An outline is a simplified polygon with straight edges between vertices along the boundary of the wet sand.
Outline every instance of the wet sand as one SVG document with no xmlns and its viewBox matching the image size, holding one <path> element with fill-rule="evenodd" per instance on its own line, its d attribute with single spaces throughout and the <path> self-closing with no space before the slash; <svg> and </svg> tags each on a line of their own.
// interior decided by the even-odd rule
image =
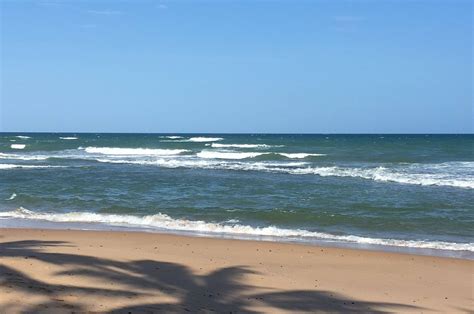
<svg viewBox="0 0 474 314">
<path fill-rule="evenodd" d="M 349 249 L 329 248 L 296 244 L 204 238 L 151 233 L 23 229 L 0 229 L 0 313 L 13 313 L 116 312 L 121 313 L 239 313 L 396 312 L 468 312 L 473 309 L 474 261 L 458 259 Z"/>
</svg>

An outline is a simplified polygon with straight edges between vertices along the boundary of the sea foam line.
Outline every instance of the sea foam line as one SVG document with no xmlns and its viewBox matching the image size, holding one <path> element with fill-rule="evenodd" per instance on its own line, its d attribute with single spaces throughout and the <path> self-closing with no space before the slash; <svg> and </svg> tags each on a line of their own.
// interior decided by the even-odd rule
<svg viewBox="0 0 474 314">
<path fill-rule="evenodd" d="M 266 153 L 250 152 L 226 152 L 206 151 L 202 151 L 198 153 L 197 152 L 196 156 L 200 158 L 213 159 L 240 159 L 253 158 L 264 154 Z"/>
<path fill-rule="evenodd" d="M 250 162 L 220 160 L 212 158 L 192 159 L 187 158 L 177 159 L 167 159 L 161 158 L 154 160 L 137 160 L 97 159 L 97 161 L 107 163 L 117 163 L 160 166 L 167 168 L 185 168 L 206 169 L 225 170 L 248 171 L 259 171 L 279 173 L 285 173 L 295 175 L 317 175 L 323 177 L 333 176 L 334 177 L 350 177 L 359 178 L 381 182 L 389 182 L 428 186 L 448 186 L 462 188 L 474 189 L 474 178 L 465 171 L 455 177 L 448 173 L 422 173 L 409 167 L 404 169 L 389 168 L 383 167 L 361 168 L 355 168 L 334 166 L 320 167 L 311 167 L 306 163 L 301 163 L 299 167 L 292 163 Z M 432 168 L 444 166 L 431 165 Z M 243 155 L 238 155 L 242 158 L 248 158 Z M 236 158 L 229 154 L 229 158 Z"/>
<path fill-rule="evenodd" d="M 88 153 L 96 154 L 111 155 L 124 155 L 131 156 L 135 155 L 144 156 L 142 155 L 151 156 L 161 156 L 178 155 L 185 152 L 187 152 L 190 150 L 182 149 L 160 149 L 138 148 L 128 148 L 106 147 L 86 147 L 84 150 Z"/>
<path fill-rule="evenodd" d="M 213 143 L 209 145 L 214 148 L 265 148 L 278 147 L 282 147 L 285 145 L 277 145 L 257 144 L 225 144 L 217 143 Z"/>
<path fill-rule="evenodd" d="M 63 166 L 43 165 L 31 165 L 11 164 L 0 164 L 0 170 L 16 169 L 20 169 L 22 168 L 27 169 L 31 169 L 52 168 L 65 168 L 68 166 Z"/>
<path fill-rule="evenodd" d="M 18 150 L 23 149 L 27 146 L 24 144 L 11 144 L 10 148 L 11 147 L 13 149 L 20 149 Z"/>
<path fill-rule="evenodd" d="M 217 137 L 192 137 L 185 141 L 194 142 L 212 142 L 219 141 L 223 140 L 223 138 Z"/>
<path fill-rule="evenodd" d="M 26 155 L 10 154 L 0 153 L 0 159 L 5 159 L 28 160 L 45 160 L 49 158 L 48 156 L 30 155 Z"/>
<path fill-rule="evenodd" d="M 59 137 L 59 139 L 66 140 L 76 140 L 79 138 L 75 137 Z"/>
<path fill-rule="evenodd" d="M 250 152 L 228 151 L 218 151 L 204 150 L 198 153 L 197 152 L 197 157 L 211 159 L 235 159 L 233 160 L 239 159 L 254 158 L 263 155 L 271 155 L 273 154 L 282 156 L 291 159 L 303 159 L 312 156 L 325 156 L 325 154 L 305 153 L 287 153 L 265 152 Z"/>
<path fill-rule="evenodd" d="M 175 219 L 165 214 L 160 213 L 153 215 L 140 216 L 107 214 L 102 214 L 87 212 L 53 213 L 39 212 L 35 212 L 22 208 L 12 211 L 0 212 L 0 218 L 6 219 L 13 218 L 59 222 L 96 223 L 114 226 L 121 226 L 151 228 L 161 230 L 180 231 L 210 234 L 223 234 L 259 237 L 264 236 L 277 238 L 337 241 L 351 243 L 430 249 L 436 249 L 474 252 L 474 243 L 461 243 L 437 241 L 389 239 L 364 237 L 352 235 L 335 235 L 327 233 L 317 232 L 300 229 L 294 229 L 280 228 L 275 226 L 257 227 L 235 223 L 216 223 L 197 220 Z"/>
<path fill-rule="evenodd" d="M 288 158 L 295 159 L 301 159 L 312 156 L 318 157 L 322 156 L 326 156 L 326 154 L 310 153 L 276 153 L 278 154 Z"/>
</svg>

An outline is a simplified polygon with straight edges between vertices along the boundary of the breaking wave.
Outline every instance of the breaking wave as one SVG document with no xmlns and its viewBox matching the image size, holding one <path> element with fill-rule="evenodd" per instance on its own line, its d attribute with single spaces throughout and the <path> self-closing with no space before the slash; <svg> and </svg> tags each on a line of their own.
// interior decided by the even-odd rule
<svg viewBox="0 0 474 314">
<path fill-rule="evenodd" d="M 214 148 L 265 148 L 278 147 L 282 147 L 285 145 L 277 145 L 257 144 L 226 144 L 216 143 L 212 143 L 210 146 Z"/>
<path fill-rule="evenodd" d="M 11 144 L 10 148 L 11 147 L 13 149 L 23 149 L 27 146 L 24 144 Z"/>
<path fill-rule="evenodd" d="M 294 240 L 321 240 L 360 244 L 378 245 L 415 248 L 436 249 L 474 252 L 474 243 L 461 243 L 437 241 L 413 240 L 374 238 L 351 235 L 337 235 L 300 229 L 294 229 L 280 228 L 276 226 L 258 227 L 236 223 L 229 221 L 222 223 L 208 222 L 196 220 L 179 219 L 175 219 L 165 214 L 160 213 L 153 215 L 141 216 L 106 214 L 102 214 L 87 212 L 54 213 L 46 212 L 35 212 L 22 208 L 12 211 L 0 212 L 0 218 L 6 219 L 11 218 L 37 220 L 56 222 L 89 223 L 97 223 L 112 226 L 119 226 L 145 228 L 150 228 L 158 231 L 163 230 L 189 232 L 208 234 L 227 235 L 251 237 L 255 238 L 262 237 L 267 237 Z"/>
<path fill-rule="evenodd" d="M 0 153 L 0 159 L 5 159 L 28 160 L 44 160 L 48 159 L 48 156 L 32 155 L 26 155 L 12 154 Z"/>
<path fill-rule="evenodd" d="M 76 140 L 79 138 L 75 137 L 59 137 L 59 139 L 66 140 Z"/>
<path fill-rule="evenodd" d="M 197 157 L 203 158 L 216 159 L 240 159 L 253 158 L 264 154 L 266 153 L 246 152 L 226 152 L 206 151 L 202 151 L 198 153 L 197 152 Z"/>
<path fill-rule="evenodd" d="M 192 142 L 212 142 L 219 141 L 223 140 L 223 138 L 217 137 L 192 137 L 187 140 L 187 141 Z"/>
<path fill-rule="evenodd" d="M 0 170 L 14 169 L 23 168 L 27 169 L 44 168 L 64 168 L 67 166 L 62 166 L 44 165 L 31 165 L 13 164 L 0 164 Z"/>
<path fill-rule="evenodd" d="M 221 152 L 215 155 L 218 152 L 209 152 L 211 153 L 199 156 L 203 159 L 188 158 L 172 159 L 161 158 L 154 160 L 130 160 L 96 159 L 100 162 L 113 163 L 123 163 L 145 165 L 151 165 L 169 168 L 189 168 L 246 171 L 259 171 L 279 173 L 285 173 L 295 175 L 317 175 L 323 177 L 350 177 L 359 178 L 381 182 L 393 182 L 397 183 L 430 186 L 447 186 L 474 189 L 474 176 L 472 173 L 474 166 L 472 162 L 462 163 L 455 162 L 440 164 L 415 164 L 410 166 L 389 168 L 385 167 L 341 167 L 337 166 L 319 167 L 312 167 L 306 162 L 297 163 L 287 162 L 251 162 L 219 160 L 220 159 L 241 159 L 255 157 L 241 153 L 227 153 Z M 438 169 L 447 168 L 444 172 Z"/>
<path fill-rule="evenodd" d="M 88 153 L 96 154 L 111 155 L 123 155 L 132 156 L 136 155 L 141 156 L 163 156 L 178 155 L 185 152 L 188 152 L 188 150 L 182 149 L 159 149 L 137 148 L 127 148 L 105 147 L 86 147 L 84 150 Z"/>
<path fill-rule="evenodd" d="M 278 153 L 278 154 L 288 158 L 295 159 L 301 159 L 312 156 L 318 157 L 321 156 L 326 156 L 326 154 L 308 153 Z"/>
</svg>

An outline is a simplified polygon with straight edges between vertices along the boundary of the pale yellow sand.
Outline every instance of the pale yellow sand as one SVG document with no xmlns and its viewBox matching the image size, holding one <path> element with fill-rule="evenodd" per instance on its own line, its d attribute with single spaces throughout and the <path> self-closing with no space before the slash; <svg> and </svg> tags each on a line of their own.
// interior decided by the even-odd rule
<svg viewBox="0 0 474 314">
<path fill-rule="evenodd" d="M 0 312 L 5 313 L 28 313 L 101 312 L 114 311 L 122 313 L 202 313 L 355 312 L 467 312 L 473 308 L 474 261 L 357 250 L 325 248 L 303 245 L 215 239 L 144 233 L 39 230 L 25 229 L 0 229 Z"/>
</svg>

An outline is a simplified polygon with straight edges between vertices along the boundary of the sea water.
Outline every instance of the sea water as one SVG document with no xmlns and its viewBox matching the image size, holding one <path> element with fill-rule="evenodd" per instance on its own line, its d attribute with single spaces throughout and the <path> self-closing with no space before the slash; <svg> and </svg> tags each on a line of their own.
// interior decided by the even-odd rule
<svg viewBox="0 0 474 314">
<path fill-rule="evenodd" d="M 92 229 L 125 229 L 279 241 L 287 241 L 372 248 L 390 248 L 400 250 L 420 250 L 429 254 L 447 254 L 471 258 L 474 254 L 474 135 L 364 135 L 188 134 L 69 134 L 47 133 L 0 133 L 0 227 L 17 226 Z"/>
</svg>

